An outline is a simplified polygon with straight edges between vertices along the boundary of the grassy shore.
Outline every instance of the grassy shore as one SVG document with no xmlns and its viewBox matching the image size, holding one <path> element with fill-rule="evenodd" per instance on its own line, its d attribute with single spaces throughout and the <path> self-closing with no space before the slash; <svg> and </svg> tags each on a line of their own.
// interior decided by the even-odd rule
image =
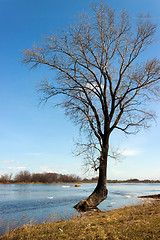
<svg viewBox="0 0 160 240">
<path fill-rule="evenodd" d="M 44 223 L 40 225 L 37 225 L 30 227 L 25 226 L 7 234 L 0 237 L 1 240 L 19 240 L 17 239 L 26 240 L 37 240 L 44 239 L 48 240 L 53 239 L 64 239 L 66 240 L 71 239 L 75 240 L 81 239 L 90 240 L 97 239 L 101 240 L 106 239 L 112 240 L 117 239 L 130 239 L 135 240 L 160 239 L 160 201 L 153 201 L 150 203 L 146 203 L 142 205 L 137 206 L 125 207 L 120 209 L 103 212 L 91 212 L 85 213 L 80 217 L 75 218 L 70 220 L 66 222 L 62 221 L 54 223 Z"/>
</svg>

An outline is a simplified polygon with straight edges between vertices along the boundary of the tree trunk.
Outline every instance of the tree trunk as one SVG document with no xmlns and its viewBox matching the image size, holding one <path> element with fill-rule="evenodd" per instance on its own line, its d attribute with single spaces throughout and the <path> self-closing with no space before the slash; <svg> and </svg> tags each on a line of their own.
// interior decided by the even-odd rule
<svg viewBox="0 0 160 240">
<path fill-rule="evenodd" d="M 100 204 L 101 202 L 107 198 L 107 194 L 108 192 L 106 188 L 106 178 L 107 166 L 108 148 L 108 143 L 106 147 L 102 150 L 102 155 L 100 159 L 99 174 L 98 182 L 96 187 L 92 194 L 91 195 L 74 206 L 74 208 L 78 210 L 79 211 L 86 211 L 91 209 L 96 208 L 96 206 Z"/>
</svg>

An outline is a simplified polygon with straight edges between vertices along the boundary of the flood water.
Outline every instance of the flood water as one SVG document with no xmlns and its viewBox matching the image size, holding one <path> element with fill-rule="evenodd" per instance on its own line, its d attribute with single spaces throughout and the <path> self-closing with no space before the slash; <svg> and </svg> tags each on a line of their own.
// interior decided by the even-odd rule
<svg viewBox="0 0 160 240">
<path fill-rule="evenodd" d="M 24 215 L 27 215 L 23 221 L 23 222 L 28 221 L 33 217 L 34 222 L 36 219 L 39 223 L 45 220 L 47 216 L 56 216 L 56 220 L 61 219 L 64 217 L 69 218 L 77 211 L 72 207 L 81 200 L 87 197 L 94 189 L 96 185 L 95 183 L 83 183 L 79 188 L 75 188 L 74 184 L 0 184 L 0 219 L 1 217 L 0 235 L 5 234 L 8 219 L 11 223 L 17 222 L 9 229 L 16 227 L 21 220 Z M 108 195 L 107 199 L 102 202 L 98 207 L 101 210 L 105 211 L 122 207 L 130 205 L 143 203 L 144 202 L 137 197 L 144 195 L 160 194 L 160 183 L 109 183 L 108 186 Z"/>
</svg>

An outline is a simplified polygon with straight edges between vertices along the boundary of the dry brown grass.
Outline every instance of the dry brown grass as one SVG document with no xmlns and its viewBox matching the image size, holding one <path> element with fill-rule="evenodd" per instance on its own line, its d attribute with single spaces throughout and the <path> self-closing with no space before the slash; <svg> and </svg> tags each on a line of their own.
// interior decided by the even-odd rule
<svg viewBox="0 0 160 240">
<path fill-rule="evenodd" d="M 160 239 L 160 201 L 154 201 L 151 203 L 147 203 L 142 205 L 136 206 L 126 207 L 121 209 L 108 211 L 103 213 L 102 212 L 90 213 L 84 214 L 83 216 L 70 220 L 66 222 L 64 221 L 53 223 L 44 223 L 40 225 L 37 225 L 30 227 L 25 226 L 10 233 L 0 237 L 1 240 L 19 240 L 17 239 L 26 240 L 24 239 L 31 240 L 47 239 L 45 240 L 54 239 L 63 239 L 67 240 L 70 239 L 74 239 L 78 240 L 81 239 L 90 240 L 97 239 L 101 240 L 106 239 L 112 240 L 119 239 L 130 239 L 135 240 Z"/>
</svg>

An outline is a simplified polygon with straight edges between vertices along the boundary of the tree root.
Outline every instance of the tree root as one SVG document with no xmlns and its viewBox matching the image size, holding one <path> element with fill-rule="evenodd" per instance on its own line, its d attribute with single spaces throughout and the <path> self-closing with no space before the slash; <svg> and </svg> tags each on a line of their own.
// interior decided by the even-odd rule
<svg viewBox="0 0 160 240">
<path fill-rule="evenodd" d="M 90 195 L 90 196 L 85 199 L 80 201 L 79 203 L 74 206 L 74 208 L 80 212 L 91 211 L 89 210 L 96 209 L 97 205 L 98 205 L 104 200 L 108 197 L 107 196 L 108 191 L 106 190 L 104 194 L 104 190 L 103 193 L 98 191 L 99 192 L 95 191 Z"/>
</svg>

